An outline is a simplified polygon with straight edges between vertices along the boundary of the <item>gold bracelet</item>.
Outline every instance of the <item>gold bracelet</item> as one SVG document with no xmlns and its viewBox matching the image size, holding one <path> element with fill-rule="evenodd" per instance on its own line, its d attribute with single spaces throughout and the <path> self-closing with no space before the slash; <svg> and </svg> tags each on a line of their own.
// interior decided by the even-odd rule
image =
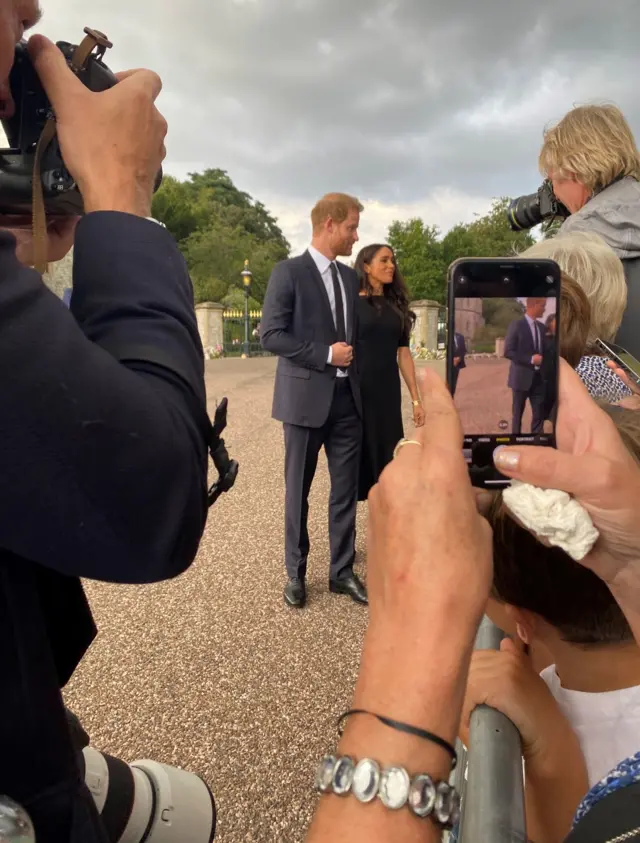
<svg viewBox="0 0 640 843">
<path fill-rule="evenodd" d="M 412 403 L 414 407 L 421 406 L 421 401 L 419 400 L 413 400 Z"/>
</svg>

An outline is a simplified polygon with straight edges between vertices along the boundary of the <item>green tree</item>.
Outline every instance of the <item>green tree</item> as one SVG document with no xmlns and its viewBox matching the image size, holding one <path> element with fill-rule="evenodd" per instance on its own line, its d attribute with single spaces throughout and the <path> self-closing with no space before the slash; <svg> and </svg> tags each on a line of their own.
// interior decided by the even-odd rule
<svg viewBox="0 0 640 843">
<path fill-rule="evenodd" d="M 152 206 L 152 213 L 154 217 L 164 223 L 175 238 L 179 243 L 187 238 L 191 233 L 197 229 L 199 223 L 195 207 L 186 189 L 184 184 L 171 176 L 165 175 L 161 187 L 154 196 Z"/>
<path fill-rule="evenodd" d="M 439 239 L 439 229 L 435 226 L 427 226 L 421 219 L 415 218 L 404 223 L 397 221 L 390 226 L 388 233 L 388 242 L 395 252 L 399 267 L 409 287 L 413 299 L 432 299 L 443 302 L 445 291 L 444 277 L 446 268 L 442 252 L 442 245 Z"/>
<path fill-rule="evenodd" d="M 262 243 L 241 229 L 230 229 L 218 220 L 204 230 L 199 230 L 190 235 L 182 246 L 183 251 L 193 279 L 196 302 L 206 300 L 211 294 L 211 279 L 220 279 L 223 283 L 223 288 L 216 288 L 218 295 L 215 300 L 219 301 L 234 287 L 240 288 L 242 283 L 241 273 L 245 259 L 249 259 L 249 267 L 253 275 L 252 286 L 252 295 L 259 303 L 263 300 L 269 276 L 274 265 L 281 259 L 279 246 L 269 243 Z"/>
<path fill-rule="evenodd" d="M 181 182 L 167 175 L 153 200 L 152 214 L 164 223 L 177 240 L 187 262 L 194 285 L 196 302 L 207 300 L 219 301 L 240 284 L 240 275 L 246 258 L 254 275 L 253 294 L 256 304 L 263 299 L 268 278 L 275 263 L 289 256 L 290 247 L 275 219 L 261 202 L 255 200 L 248 194 L 237 189 L 226 172 L 220 169 L 208 169 L 201 173 L 191 173 L 186 181 Z"/>
<path fill-rule="evenodd" d="M 413 299 L 429 298 L 445 302 L 447 269 L 454 260 L 465 257 L 487 257 L 515 255 L 534 243 L 534 239 L 529 232 L 513 232 L 508 223 L 506 212 L 509 200 L 503 198 L 495 201 L 487 214 L 477 217 L 471 223 L 455 225 L 442 239 L 437 227 L 428 225 L 419 219 L 412 219 L 406 222 L 396 221 L 389 227 L 388 240 L 396 253 L 400 269 L 404 276 Z"/>
<path fill-rule="evenodd" d="M 220 303 L 231 309 L 238 310 L 244 310 L 245 297 L 244 290 L 239 287 L 230 286 L 227 292 L 220 300 Z M 249 310 L 255 310 L 260 309 L 261 305 L 259 302 L 250 295 L 249 297 L 248 304 Z"/>
<path fill-rule="evenodd" d="M 544 225 L 542 227 L 542 233 L 543 239 L 549 239 L 555 237 L 559 231 L 564 221 L 563 219 L 559 218 L 554 218 L 550 224 Z"/>
</svg>

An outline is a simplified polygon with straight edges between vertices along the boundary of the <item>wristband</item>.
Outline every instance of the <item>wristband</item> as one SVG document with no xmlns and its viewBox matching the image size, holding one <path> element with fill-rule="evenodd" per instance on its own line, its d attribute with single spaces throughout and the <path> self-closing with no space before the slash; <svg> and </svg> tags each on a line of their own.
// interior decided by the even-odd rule
<svg viewBox="0 0 640 843">
<path fill-rule="evenodd" d="M 398 731 L 416 736 L 432 743 L 444 749 L 452 758 L 452 770 L 455 769 L 457 762 L 457 754 L 454 746 L 442 738 L 426 730 L 380 715 L 360 709 L 355 709 L 344 713 L 338 720 L 337 724 L 340 736 L 342 733 L 342 727 L 343 721 L 351 715 L 360 714 L 367 714 L 377 719 L 385 725 Z"/>
</svg>

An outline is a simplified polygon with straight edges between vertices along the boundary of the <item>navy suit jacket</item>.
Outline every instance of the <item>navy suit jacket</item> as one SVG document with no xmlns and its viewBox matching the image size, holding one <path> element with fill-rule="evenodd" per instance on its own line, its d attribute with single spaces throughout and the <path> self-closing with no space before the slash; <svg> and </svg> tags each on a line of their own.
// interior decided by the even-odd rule
<svg viewBox="0 0 640 843">
<path fill-rule="evenodd" d="M 89 213 L 78 225 L 75 244 L 73 294 L 69 308 L 45 287 L 39 274 L 17 263 L 13 236 L 0 231 L 0 466 L 2 479 L 0 514 L 0 663 L 3 677 L 0 698 L 0 790 L 25 806 L 33 819 L 39 843 L 67 843 L 72 834 L 88 843 L 103 839 L 94 827 L 95 809 L 81 777 L 59 690 L 67 682 L 96 632 L 79 577 L 126 583 L 146 583 L 175 576 L 187 568 L 195 556 L 207 516 L 207 423 L 203 355 L 195 318 L 192 287 L 183 258 L 168 231 L 153 222 L 122 213 Z"/>
<path fill-rule="evenodd" d="M 531 360 L 536 352 L 532 332 L 526 317 L 510 323 L 506 336 L 504 352 L 506 358 L 510 359 L 511 363 L 508 378 L 508 385 L 512 390 L 528 392 L 532 386 L 535 368 Z M 543 324 L 537 321 L 537 328 L 539 335 L 539 353 L 544 354 L 545 344 L 545 329 Z"/>
<path fill-rule="evenodd" d="M 334 393 L 334 382 L 337 372 L 336 367 L 327 363 L 330 346 L 338 341 L 329 299 L 323 280 L 311 255 L 307 251 L 301 255 L 281 262 L 275 266 L 269 281 L 262 312 L 261 341 L 263 347 L 280 358 L 277 366 L 273 404 L 273 417 L 285 423 L 316 428 L 322 427 L 328 417 Z M 339 269 L 346 296 L 347 343 L 353 346 L 357 335 L 357 304 L 359 284 L 356 272 L 340 262 Z M 355 356 L 347 370 L 357 409 L 361 412 L 360 394 Z"/>
</svg>

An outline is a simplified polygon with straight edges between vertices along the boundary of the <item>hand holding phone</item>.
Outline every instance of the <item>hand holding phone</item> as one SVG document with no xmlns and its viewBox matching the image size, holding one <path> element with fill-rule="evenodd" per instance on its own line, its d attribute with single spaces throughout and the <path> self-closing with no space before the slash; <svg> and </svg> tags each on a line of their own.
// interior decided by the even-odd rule
<svg viewBox="0 0 640 843">
<path fill-rule="evenodd" d="M 597 339 L 596 344 L 598 347 L 609 360 L 608 365 L 633 392 L 640 393 L 640 362 L 623 347 L 613 343 Z"/>
<path fill-rule="evenodd" d="M 497 447 L 518 444 L 555 446 L 555 418 L 558 389 L 558 323 L 557 314 L 560 291 L 560 269 L 553 261 L 532 259 L 469 259 L 457 260 L 449 269 L 447 379 L 462 423 L 464 436 L 463 450 L 473 485 L 487 488 L 500 488 L 510 482 L 494 467 L 493 454 Z"/>
</svg>

